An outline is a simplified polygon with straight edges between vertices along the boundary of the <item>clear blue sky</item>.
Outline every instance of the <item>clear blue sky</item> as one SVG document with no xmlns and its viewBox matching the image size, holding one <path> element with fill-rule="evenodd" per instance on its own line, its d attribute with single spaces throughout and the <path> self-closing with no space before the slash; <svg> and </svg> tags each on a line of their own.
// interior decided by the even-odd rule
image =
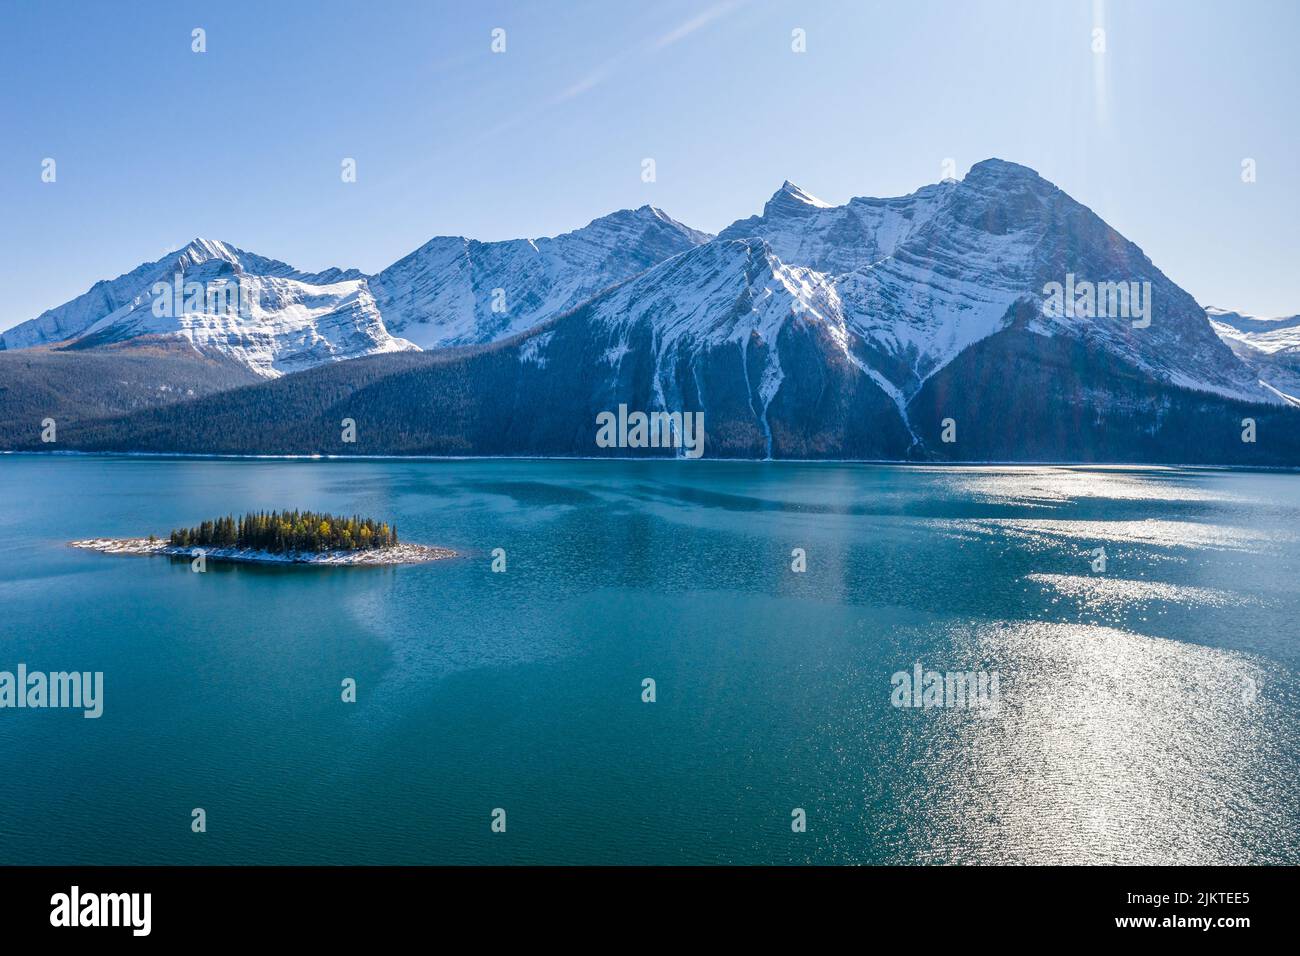
<svg viewBox="0 0 1300 956">
<path fill-rule="evenodd" d="M 757 210 L 787 177 L 831 203 L 859 195 L 898 195 L 940 178 L 941 161 L 951 156 L 959 174 L 992 155 L 1029 165 L 1101 214 L 1202 302 L 1267 315 L 1300 312 L 1300 56 L 1300 3 L 1284 0 L 838 2 L 463 2 L 24 2 L 0 0 L 0 287 L 0 329 L 15 324 L 202 234 L 315 271 L 330 264 L 376 271 L 439 233 L 493 239 L 556 234 L 618 208 L 652 203 L 693 227 L 714 231 Z M 342 158 L 357 159 L 358 182 L 340 182 Z M 507 30 L 506 53 L 489 52 L 493 27 Z M 190 52 L 194 27 L 207 29 L 207 53 Z M 791 53 L 791 29 L 807 31 L 807 53 Z M 57 160 L 57 183 L 40 182 L 43 158 Z M 657 183 L 641 182 L 642 158 L 657 160 Z M 1091 52 L 1093 26 L 1106 28 L 1106 53 Z M 1240 181 L 1245 156 L 1257 161 L 1257 183 Z"/>
</svg>

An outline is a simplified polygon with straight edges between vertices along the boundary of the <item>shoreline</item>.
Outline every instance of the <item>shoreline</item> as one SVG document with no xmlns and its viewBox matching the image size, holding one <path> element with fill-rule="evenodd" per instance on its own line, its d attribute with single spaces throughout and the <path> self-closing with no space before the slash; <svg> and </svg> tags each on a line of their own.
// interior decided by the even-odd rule
<svg viewBox="0 0 1300 956">
<path fill-rule="evenodd" d="M 391 547 L 366 550 L 313 552 L 292 552 L 278 553 L 252 549 L 228 548 L 201 549 L 172 545 L 165 539 L 150 540 L 146 538 L 90 538 L 67 542 L 70 547 L 107 554 L 141 556 L 164 556 L 190 559 L 195 550 L 202 550 L 206 559 L 234 563 L 326 566 L 390 566 L 425 563 L 457 557 L 458 553 L 450 549 L 414 544 L 401 544 Z"/>
<path fill-rule="evenodd" d="M 0 456 L 29 456 L 174 460 L 323 462 L 589 462 L 608 461 L 624 463 L 639 462 L 663 463 L 681 460 L 664 456 L 532 456 L 490 455 L 485 456 L 349 454 L 250 454 L 179 452 L 0 449 Z M 701 463 L 840 465 L 860 465 L 931 468 L 1044 467 L 1086 469 L 1164 469 L 1263 472 L 1300 472 L 1300 464 L 1289 465 L 1123 461 L 1093 462 L 1070 460 L 951 460 L 917 461 L 898 459 L 782 458 L 706 458 L 692 460 Z"/>
</svg>

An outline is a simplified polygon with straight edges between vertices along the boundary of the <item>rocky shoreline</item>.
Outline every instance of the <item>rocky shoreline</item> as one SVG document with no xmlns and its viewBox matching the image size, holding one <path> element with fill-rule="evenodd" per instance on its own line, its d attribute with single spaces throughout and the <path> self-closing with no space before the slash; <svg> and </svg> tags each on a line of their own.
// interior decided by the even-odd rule
<svg viewBox="0 0 1300 956">
<path fill-rule="evenodd" d="M 228 548 L 202 548 L 207 560 L 267 564 L 301 564 L 335 566 L 375 566 L 423 563 L 455 557 L 457 553 L 449 549 L 413 544 L 399 544 L 394 546 L 367 550 L 340 550 L 320 552 L 298 552 L 276 553 L 252 549 Z M 157 555 L 192 558 L 197 548 L 172 545 L 166 539 L 128 538 L 92 538 L 68 542 L 71 547 L 111 554 L 151 556 Z"/>
</svg>

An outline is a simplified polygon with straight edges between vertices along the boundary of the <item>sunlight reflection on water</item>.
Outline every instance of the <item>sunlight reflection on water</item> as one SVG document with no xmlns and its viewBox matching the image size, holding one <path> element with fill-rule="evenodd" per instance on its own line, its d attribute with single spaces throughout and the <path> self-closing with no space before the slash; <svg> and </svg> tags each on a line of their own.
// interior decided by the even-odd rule
<svg viewBox="0 0 1300 956">
<path fill-rule="evenodd" d="M 1276 796 L 1295 787 L 1287 772 L 1296 743 L 1293 689 L 1272 664 L 1229 653 L 1087 625 L 1000 622 L 972 627 L 954 635 L 954 645 L 999 662 L 1003 706 L 995 717 L 946 712 L 935 720 L 910 720 L 910 747 L 925 759 L 912 768 L 916 796 L 900 807 L 909 824 L 896 851 L 901 858 L 948 862 L 1237 863 L 1293 859 L 1297 811 Z M 1262 685 L 1288 696 L 1257 694 Z M 902 721 L 918 715 L 900 711 Z"/>
<path fill-rule="evenodd" d="M 1105 499 L 1115 501 L 1203 502 L 1237 500 L 1237 494 L 1188 484 L 1184 474 L 1177 469 L 1155 468 L 1131 469 L 1082 468 L 1021 466 L 1017 467 L 969 469 L 943 475 L 957 493 L 992 501 L 1039 503 L 1067 502 L 1082 499 Z"/>
<path fill-rule="evenodd" d="M 1092 576 L 1034 573 L 1026 576 L 1026 580 L 1041 584 L 1063 595 L 1078 600 L 1083 607 L 1113 608 L 1134 606 L 1142 603 L 1161 602 L 1191 606 L 1199 605 L 1220 608 L 1248 603 L 1252 598 L 1220 590 L 1152 581 L 1130 580 L 1101 575 Z"/>
<path fill-rule="evenodd" d="M 1195 549 L 1256 550 L 1296 542 L 1295 532 L 1279 529 L 1243 528 L 1197 522 L 1148 519 L 1127 521 L 996 518 L 936 521 L 935 526 L 944 531 L 978 533 L 1018 538 L 1034 544 L 1055 544 L 1063 540 L 1099 542 L 1122 542 Z"/>
</svg>

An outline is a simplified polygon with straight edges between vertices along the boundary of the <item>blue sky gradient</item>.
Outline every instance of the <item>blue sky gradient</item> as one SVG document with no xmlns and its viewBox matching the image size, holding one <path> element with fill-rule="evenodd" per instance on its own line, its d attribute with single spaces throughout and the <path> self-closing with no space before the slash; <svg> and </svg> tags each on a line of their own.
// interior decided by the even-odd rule
<svg viewBox="0 0 1300 956">
<path fill-rule="evenodd" d="M 905 193 L 939 178 L 945 157 L 962 173 L 992 155 L 1030 165 L 1118 228 L 1201 302 L 1266 315 L 1300 313 L 1300 184 L 1297 180 L 1300 5 L 1289 0 L 938 2 L 750 2 L 310 3 L 3 3 L 0 37 L 0 282 L 5 290 L 0 329 L 10 327 L 202 234 L 314 271 L 332 265 L 377 271 L 439 233 L 498 239 L 566 232 L 614 209 L 654 204 L 688 225 L 713 232 L 756 211 L 787 177 L 826 201 Z M 791 52 L 791 29 L 806 30 L 807 53 Z M 345 156 L 357 160 L 357 183 L 340 181 Z M 193 28 L 207 30 L 207 53 L 191 52 Z M 506 29 L 506 53 L 489 50 L 494 27 Z M 1242 159 L 1257 161 L 1257 182 L 1241 182 Z M 57 161 L 57 182 L 40 181 L 45 157 Z M 644 157 L 656 159 L 657 182 L 641 181 Z M 1091 50 L 1096 26 L 1106 29 L 1106 53 Z"/>
</svg>

